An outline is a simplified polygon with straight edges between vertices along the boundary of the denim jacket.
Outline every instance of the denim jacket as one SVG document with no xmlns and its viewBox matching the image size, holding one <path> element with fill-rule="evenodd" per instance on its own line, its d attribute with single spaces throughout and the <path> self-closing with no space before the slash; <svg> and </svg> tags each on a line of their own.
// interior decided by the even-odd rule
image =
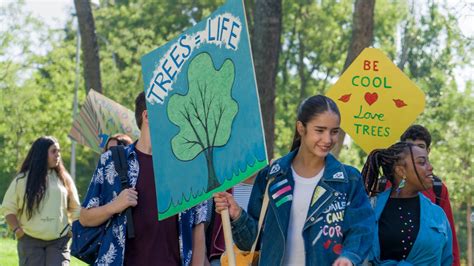
<svg viewBox="0 0 474 266">
<path fill-rule="evenodd" d="M 421 193 L 419 193 L 420 203 L 420 224 L 419 231 L 413 246 L 406 260 L 399 261 L 389 260 L 380 261 L 380 247 L 378 233 L 378 225 L 376 231 L 373 245 L 369 255 L 369 261 L 375 265 L 396 265 L 400 266 L 421 265 L 435 265 L 448 266 L 452 265 L 453 258 L 452 247 L 452 238 L 450 226 L 443 209 L 433 203 Z M 378 221 L 389 198 L 391 189 L 379 194 L 375 199 L 374 207 L 376 219 Z"/>
<path fill-rule="evenodd" d="M 87 208 L 102 206 L 114 200 L 120 194 L 121 190 L 120 179 L 115 169 L 110 150 L 101 155 L 98 165 L 95 171 L 88 189 L 87 194 L 83 202 L 82 207 Z M 123 265 L 126 242 L 126 219 L 125 215 L 119 214 L 112 217 L 111 223 L 103 239 L 95 265 Z M 190 265 L 192 254 L 192 229 L 195 225 L 206 222 L 207 212 L 207 203 L 204 202 L 186 211 L 179 213 L 179 242 L 182 265 Z M 130 187 L 135 187 L 139 174 L 139 165 L 134 143 L 125 148 L 126 155 L 128 166 L 128 179 Z"/>
<path fill-rule="evenodd" d="M 368 254 L 374 233 L 375 223 L 374 215 L 363 186 L 360 174 L 355 168 L 341 164 L 335 157 L 330 154 L 325 158 L 325 169 L 322 178 L 315 188 L 303 229 L 306 265 L 331 265 L 339 257 L 344 257 L 350 260 L 354 265 L 361 264 Z M 273 163 L 258 174 L 252 192 L 248 208 L 248 213 L 244 211 L 238 219 L 232 222 L 233 239 L 241 250 L 250 250 L 256 237 L 258 221 L 267 180 L 271 180 L 269 187 L 269 204 L 260 238 L 260 250 L 259 265 L 282 265 L 286 247 L 286 242 L 294 185 L 294 181 L 291 169 L 291 164 L 297 152 L 293 151 Z"/>
</svg>

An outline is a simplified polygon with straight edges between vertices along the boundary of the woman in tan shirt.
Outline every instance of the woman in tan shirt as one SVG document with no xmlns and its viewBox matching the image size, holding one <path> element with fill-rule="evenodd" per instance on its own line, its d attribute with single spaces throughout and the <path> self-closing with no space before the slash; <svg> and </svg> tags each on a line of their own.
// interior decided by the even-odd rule
<svg viewBox="0 0 474 266">
<path fill-rule="evenodd" d="M 69 238 L 68 234 L 70 221 L 78 219 L 80 208 L 77 190 L 72 179 L 64 167 L 60 155 L 59 143 L 53 137 L 45 136 L 37 139 L 33 144 L 17 175 L 10 185 L 5 195 L 2 206 L 6 220 L 18 239 L 18 253 L 20 265 L 68 265 L 70 258 L 69 249 L 67 245 Z"/>
</svg>

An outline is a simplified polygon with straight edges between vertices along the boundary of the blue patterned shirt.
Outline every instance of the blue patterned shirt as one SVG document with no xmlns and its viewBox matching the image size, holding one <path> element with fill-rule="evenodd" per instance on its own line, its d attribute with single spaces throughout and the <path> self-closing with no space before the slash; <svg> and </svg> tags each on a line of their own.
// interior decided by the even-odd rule
<svg viewBox="0 0 474 266">
<path fill-rule="evenodd" d="M 101 155 L 98 165 L 95 171 L 88 189 L 87 194 L 83 202 L 82 207 L 87 208 L 91 208 L 105 205 L 112 201 L 118 196 L 121 191 L 121 187 L 119 175 L 115 169 L 111 151 L 107 151 Z M 119 214 L 114 216 L 104 238 L 94 265 L 123 265 L 126 239 L 126 219 L 125 215 Z M 207 203 L 204 202 L 196 206 L 179 214 L 179 242 L 182 265 L 190 265 L 192 256 L 192 230 L 195 225 L 206 222 L 207 216 Z M 139 173 L 139 165 L 134 143 L 125 148 L 128 165 L 128 179 L 130 187 L 135 187 Z"/>
</svg>

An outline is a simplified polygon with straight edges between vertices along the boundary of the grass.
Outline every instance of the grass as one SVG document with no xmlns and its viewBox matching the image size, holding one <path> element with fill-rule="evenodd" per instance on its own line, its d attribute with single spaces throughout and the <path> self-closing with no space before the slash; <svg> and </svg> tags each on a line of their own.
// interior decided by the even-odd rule
<svg viewBox="0 0 474 266">
<path fill-rule="evenodd" d="M 1 260 L 0 261 L 0 265 L 3 266 L 18 265 L 18 261 L 16 245 L 16 240 L 11 239 L 7 238 L 1 238 L 0 241 L 0 256 Z"/>
<path fill-rule="evenodd" d="M 17 244 L 16 240 L 9 238 L 0 238 L 0 266 L 14 266 L 18 265 Z M 86 264 L 71 256 L 71 266 L 84 266 L 88 264 Z"/>
</svg>

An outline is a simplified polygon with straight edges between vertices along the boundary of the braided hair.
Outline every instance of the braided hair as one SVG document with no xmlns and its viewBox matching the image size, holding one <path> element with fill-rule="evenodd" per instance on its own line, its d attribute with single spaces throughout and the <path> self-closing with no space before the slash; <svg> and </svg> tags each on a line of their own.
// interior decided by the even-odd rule
<svg viewBox="0 0 474 266">
<path fill-rule="evenodd" d="M 409 154 L 410 154 L 414 169 L 417 176 L 422 185 L 421 179 L 417 171 L 414 158 L 413 151 L 414 144 L 406 142 L 398 142 L 386 149 L 377 149 L 372 151 L 367 158 L 366 162 L 363 167 L 361 174 L 364 181 L 366 191 L 369 196 L 374 196 L 378 193 L 384 191 L 379 191 L 378 186 L 379 182 L 385 177 L 393 184 L 395 184 L 395 166 Z M 379 171 L 381 167 L 382 172 Z"/>
</svg>

